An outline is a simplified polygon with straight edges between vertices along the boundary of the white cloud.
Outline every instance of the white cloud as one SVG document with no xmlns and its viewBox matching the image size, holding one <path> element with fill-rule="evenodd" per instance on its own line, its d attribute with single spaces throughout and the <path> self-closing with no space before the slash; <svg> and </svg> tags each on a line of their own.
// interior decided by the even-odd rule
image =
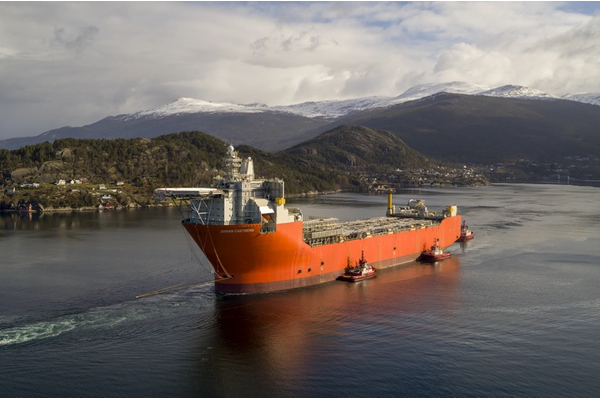
<svg viewBox="0 0 600 400">
<path fill-rule="evenodd" d="M 463 43 L 457 43 L 448 50 L 443 52 L 440 56 L 433 70 L 436 82 L 460 81 L 480 83 L 478 82 L 485 82 L 489 87 L 500 86 L 507 83 L 521 84 L 521 82 L 507 82 L 506 80 L 513 68 L 510 58 L 503 54 L 495 51 L 484 51 L 476 46 Z"/>
<path fill-rule="evenodd" d="M 0 2 L 0 138 L 33 135 L 65 125 L 77 126 L 92 123 L 105 116 L 148 109 L 184 97 L 243 103 L 257 102 L 278 105 L 314 100 L 339 99 L 377 95 L 397 95 L 414 85 L 460 80 L 493 87 L 505 84 L 518 84 L 557 94 L 563 92 L 600 91 L 597 67 L 600 63 L 600 17 L 593 14 L 600 6 L 596 3 L 586 4 L 585 13 L 563 2 L 418 2 L 414 3 L 378 2 L 223 2 Z"/>
</svg>

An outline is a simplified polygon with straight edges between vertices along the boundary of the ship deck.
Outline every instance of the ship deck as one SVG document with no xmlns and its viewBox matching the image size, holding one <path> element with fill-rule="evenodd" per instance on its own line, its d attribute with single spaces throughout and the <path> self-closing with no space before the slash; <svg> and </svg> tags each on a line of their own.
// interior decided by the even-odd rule
<svg viewBox="0 0 600 400">
<path fill-rule="evenodd" d="M 393 217 L 380 217 L 344 222 L 340 222 L 335 218 L 322 218 L 309 220 L 304 222 L 303 233 L 303 238 L 306 243 L 313 247 L 323 245 L 383 235 L 392 234 L 404 231 L 420 229 L 439 225 L 439 219 L 425 218 L 415 218 Z"/>
</svg>

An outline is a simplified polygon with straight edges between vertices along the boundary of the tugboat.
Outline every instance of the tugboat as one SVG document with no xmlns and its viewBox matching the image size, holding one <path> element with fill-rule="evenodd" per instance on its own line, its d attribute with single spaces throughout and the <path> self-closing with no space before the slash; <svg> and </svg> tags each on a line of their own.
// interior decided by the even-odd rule
<svg viewBox="0 0 600 400">
<path fill-rule="evenodd" d="M 375 268 L 368 264 L 367 260 L 364 257 L 364 250 L 361 256 L 361 258 L 355 267 L 349 267 L 347 271 L 342 275 L 338 279 L 346 281 L 355 282 L 360 281 L 366 279 L 375 277 L 376 272 L 376 268 Z"/>
<path fill-rule="evenodd" d="M 468 226 L 466 225 L 466 221 L 463 221 L 462 225 L 461 226 L 461 235 L 457 240 L 457 242 L 465 242 L 473 239 L 474 237 L 474 232 L 469 230 Z"/>
<path fill-rule="evenodd" d="M 424 262 L 433 262 L 443 260 L 451 257 L 451 253 L 442 251 L 444 250 L 439 246 L 439 239 L 436 239 L 433 246 L 428 250 L 423 251 L 418 259 L 419 261 Z"/>
</svg>

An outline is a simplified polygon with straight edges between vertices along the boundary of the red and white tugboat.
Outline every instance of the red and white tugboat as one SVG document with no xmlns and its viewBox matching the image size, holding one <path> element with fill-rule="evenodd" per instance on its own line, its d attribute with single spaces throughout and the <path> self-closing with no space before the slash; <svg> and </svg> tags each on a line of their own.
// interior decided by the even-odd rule
<svg viewBox="0 0 600 400">
<path fill-rule="evenodd" d="M 376 272 L 376 268 L 375 268 L 368 264 L 367 260 L 364 257 L 364 250 L 361 256 L 361 258 L 355 267 L 349 267 L 345 273 L 338 278 L 341 280 L 355 282 L 370 278 L 375 277 Z"/>
<path fill-rule="evenodd" d="M 439 239 L 436 239 L 433 246 L 428 250 L 423 251 L 418 259 L 419 261 L 426 262 L 433 262 L 443 260 L 451 257 L 451 253 L 442 251 L 444 250 L 439 246 Z"/>
<path fill-rule="evenodd" d="M 457 240 L 457 242 L 465 242 L 473 239 L 474 237 L 474 232 L 469 230 L 468 226 L 467 226 L 465 221 L 464 220 L 461 226 L 461 235 Z"/>
</svg>

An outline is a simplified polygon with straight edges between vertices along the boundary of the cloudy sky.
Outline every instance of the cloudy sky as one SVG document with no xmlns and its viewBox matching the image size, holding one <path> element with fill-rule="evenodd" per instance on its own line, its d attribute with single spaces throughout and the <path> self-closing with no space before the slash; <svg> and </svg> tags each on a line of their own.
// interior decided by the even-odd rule
<svg viewBox="0 0 600 400">
<path fill-rule="evenodd" d="M 241 2 L 0 2 L 0 139 L 22 136 L 34 136 L 56 127 L 87 125 L 107 116 L 149 109 L 185 97 L 220 102 L 284 105 L 310 101 L 356 98 L 375 95 L 396 96 L 416 84 L 462 81 L 493 87 L 509 84 L 528 86 L 554 94 L 589 92 L 600 92 L 600 2 Z"/>
</svg>

